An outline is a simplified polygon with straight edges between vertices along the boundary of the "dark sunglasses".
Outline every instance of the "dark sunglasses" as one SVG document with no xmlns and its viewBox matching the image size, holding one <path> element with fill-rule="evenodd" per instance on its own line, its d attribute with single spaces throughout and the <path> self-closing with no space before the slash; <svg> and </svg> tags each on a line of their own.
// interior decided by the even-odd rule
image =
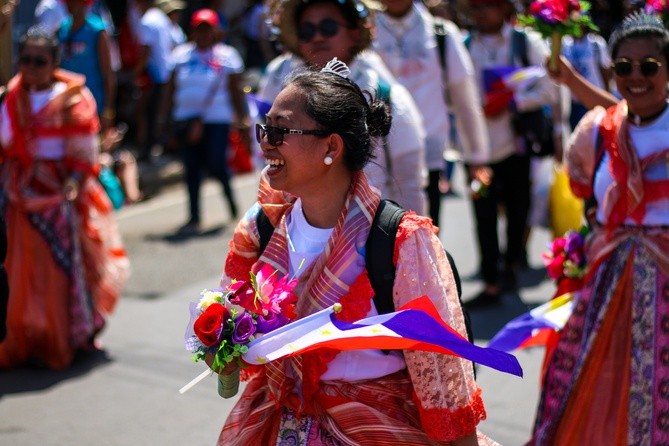
<svg viewBox="0 0 669 446">
<path fill-rule="evenodd" d="M 613 70 L 618 77 L 626 77 L 631 75 L 635 66 L 639 66 L 641 74 L 645 77 L 652 77 L 657 73 L 662 65 L 662 63 L 651 57 L 640 60 L 633 61 L 626 58 L 620 58 L 615 60 L 612 66 Z"/>
<path fill-rule="evenodd" d="M 310 42 L 315 36 L 318 31 L 322 36 L 327 38 L 335 36 L 339 32 L 339 28 L 342 27 L 346 28 L 347 26 L 339 23 L 331 18 L 325 18 L 320 23 L 316 24 L 309 22 L 302 23 L 299 28 L 297 34 L 299 40 L 303 42 Z"/>
<path fill-rule="evenodd" d="M 48 59 L 44 57 L 40 56 L 35 56 L 35 57 L 27 55 L 22 55 L 18 61 L 19 65 L 32 66 L 39 68 L 45 67 L 48 63 Z"/>
<path fill-rule="evenodd" d="M 256 139 L 258 143 L 261 143 L 263 138 L 266 136 L 269 144 L 273 146 L 280 146 L 284 141 L 284 135 L 289 134 L 311 135 L 326 136 L 330 134 L 329 132 L 321 130 L 303 130 L 291 129 L 259 124 L 256 124 Z"/>
</svg>

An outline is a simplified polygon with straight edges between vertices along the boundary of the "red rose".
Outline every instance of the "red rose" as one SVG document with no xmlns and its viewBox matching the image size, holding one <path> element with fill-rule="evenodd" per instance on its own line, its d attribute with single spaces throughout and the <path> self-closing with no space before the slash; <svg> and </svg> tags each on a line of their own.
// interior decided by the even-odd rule
<svg viewBox="0 0 669 446">
<path fill-rule="evenodd" d="M 259 299 L 256 298 L 256 291 L 249 282 L 243 282 L 239 281 L 229 286 L 232 293 L 231 297 L 229 299 L 231 303 L 242 307 L 248 311 L 258 314 L 262 309 Z"/>
<path fill-rule="evenodd" d="M 221 303 L 213 303 L 198 317 L 194 324 L 194 331 L 199 340 L 206 346 L 210 347 L 218 343 L 221 332 L 222 332 L 223 324 L 230 316 L 228 311 Z"/>
</svg>

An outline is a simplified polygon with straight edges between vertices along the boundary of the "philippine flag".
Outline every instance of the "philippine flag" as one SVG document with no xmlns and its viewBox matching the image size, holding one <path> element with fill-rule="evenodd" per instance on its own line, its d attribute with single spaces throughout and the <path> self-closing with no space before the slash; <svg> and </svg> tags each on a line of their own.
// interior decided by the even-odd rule
<svg viewBox="0 0 669 446">
<path fill-rule="evenodd" d="M 483 81 L 485 97 L 484 100 L 484 107 L 486 115 L 492 116 L 497 114 L 510 105 L 514 98 L 516 92 L 529 90 L 540 79 L 546 76 L 546 72 L 543 67 L 535 66 L 530 66 L 522 68 L 510 66 L 500 66 L 483 70 Z"/>
<path fill-rule="evenodd" d="M 563 328 L 573 311 L 574 299 L 572 293 L 567 293 L 552 300 L 510 321 L 495 335 L 487 347 L 509 352 L 521 348 L 545 344 L 550 335 Z"/>
<path fill-rule="evenodd" d="M 421 350 L 458 356 L 509 374 L 522 376 L 522 369 L 514 356 L 498 350 L 476 346 L 463 337 L 441 319 L 438 312 L 428 297 L 424 296 L 410 302 L 401 308 L 397 312 L 365 318 L 354 323 L 349 323 L 338 320 L 332 307 L 284 326 L 253 341 L 248 346 L 248 350 L 243 356 L 243 360 L 251 364 L 261 364 L 285 357 L 297 355 L 321 348 L 338 350 L 381 349 Z"/>
</svg>

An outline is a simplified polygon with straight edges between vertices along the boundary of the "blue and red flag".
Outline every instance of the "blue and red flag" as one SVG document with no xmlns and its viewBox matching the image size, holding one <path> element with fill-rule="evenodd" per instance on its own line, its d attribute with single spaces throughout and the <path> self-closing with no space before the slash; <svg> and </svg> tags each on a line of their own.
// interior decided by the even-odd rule
<svg viewBox="0 0 669 446">
<path fill-rule="evenodd" d="M 520 68 L 512 66 L 499 66 L 483 70 L 484 104 L 484 111 L 487 116 L 492 116 L 496 115 L 511 105 L 514 99 L 514 94 L 519 91 L 525 91 L 529 89 L 540 79 L 546 75 L 546 71 L 543 67 L 535 66 L 531 66 Z"/>
<path fill-rule="evenodd" d="M 488 345 L 488 347 L 508 352 L 519 349 L 546 344 L 551 335 L 563 328 L 573 309 L 573 293 L 567 293 L 552 300 L 508 322 L 493 338 Z"/>
<path fill-rule="evenodd" d="M 243 356 L 244 361 L 251 364 L 261 364 L 285 357 L 297 355 L 322 348 L 334 349 L 338 351 L 368 349 L 397 350 L 417 350 L 434 352 L 461 357 L 506 373 L 522 377 L 522 369 L 513 355 L 497 350 L 474 345 L 443 321 L 433 304 L 426 295 L 408 303 L 396 312 L 367 318 L 351 323 L 339 321 L 332 307 L 282 327 L 251 342 L 248 346 L 248 351 Z"/>
</svg>

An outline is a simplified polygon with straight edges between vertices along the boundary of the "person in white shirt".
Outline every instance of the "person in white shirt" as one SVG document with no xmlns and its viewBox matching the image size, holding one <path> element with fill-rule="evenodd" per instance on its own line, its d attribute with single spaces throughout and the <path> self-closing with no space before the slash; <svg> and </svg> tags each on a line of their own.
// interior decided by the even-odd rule
<svg viewBox="0 0 669 446">
<path fill-rule="evenodd" d="M 539 110 L 546 105 L 556 104 L 558 100 L 558 89 L 548 77 L 544 75 L 529 88 L 514 92 L 512 102 L 498 106 L 491 102 L 486 102 L 487 95 L 482 99 L 490 138 L 490 161 L 493 174 L 491 185 L 473 201 L 477 227 L 477 234 L 481 264 L 480 269 L 485 288 L 472 300 L 464 304 L 470 308 L 499 303 L 503 288 L 516 289 L 517 272 L 523 262 L 525 237 L 530 205 L 530 148 L 526 136 L 518 134 L 514 127 L 514 112 Z M 469 0 L 475 26 L 465 43 L 470 52 L 481 91 L 485 92 L 484 75 L 492 70 L 527 66 L 542 66 L 548 55 L 548 47 L 539 34 L 526 30 L 514 29 L 509 20 L 513 10 L 509 0 Z M 500 204 L 504 205 L 506 220 L 506 253 L 501 277 L 498 265 L 501 255 L 497 228 Z M 525 54 L 521 54 L 520 37 L 525 48 Z"/>
<path fill-rule="evenodd" d="M 596 87 L 604 90 L 609 91 L 609 83 L 612 77 L 611 66 L 612 62 L 607 50 L 606 42 L 603 37 L 593 32 L 590 32 L 577 39 L 571 36 L 564 36 L 562 40 L 562 53 L 576 70 L 581 75 L 589 82 Z M 574 129 L 582 117 L 589 109 L 582 103 L 576 97 L 572 96 L 571 103 L 571 113 L 569 119 L 569 123 L 572 130 Z"/>
<path fill-rule="evenodd" d="M 171 33 L 172 23 L 165 13 L 154 5 L 154 0 L 135 0 L 135 5 L 141 17 L 139 25 L 137 38 L 141 47 L 140 59 L 135 68 L 135 79 L 141 83 L 142 75 L 146 72 L 150 79 L 150 84 L 142 89 L 142 97 L 137 105 L 136 115 L 138 122 L 138 142 L 140 151 L 138 159 L 148 161 L 153 148 L 160 141 L 159 128 L 157 120 L 159 106 L 163 101 L 165 86 L 169 79 L 173 66 L 170 58 L 170 54 L 173 47 Z"/>
<path fill-rule="evenodd" d="M 423 189 L 425 182 L 425 133 L 421 116 L 409 92 L 394 79 L 377 55 L 367 50 L 371 43 L 371 11 L 355 0 L 347 0 L 342 4 L 335 2 L 303 2 L 289 1 L 282 4 L 283 10 L 276 24 L 281 30 L 280 41 L 289 52 L 275 59 L 268 65 L 267 74 L 261 83 L 259 96 L 271 103 L 280 91 L 288 74 L 296 70 L 323 66 L 334 57 L 346 63 L 351 71 L 350 79 L 363 89 L 380 98 L 386 93 L 392 112 L 393 125 L 388 136 L 375 139 L 375 159 L 364 168 L 370 184 L 380 190 L 383 197 L 396 201 L 403 207 L 422 215 L 426 215 L 426 201 Z"/>
<path fill-rule="evenodd" d="M 435 225 L 439 226 L 441 195 L 439 188 L 439 180 L 444 167 L 444 151 L 454 148 L 450 136 L 449 109 L 455 113 L 464 159 L 468 165 L 471 177 L 487 184 L 490 180 L 490 170 L 487 166 L 490 155 L 488 137 L 473 66 L 469 54 L 463 44 L 460 31 L 454 23 L 433 17 L 422 5 L 411 0 L 384 0 L 385 10 L 376 16 L 376 31 L 373 46 L 397 80 L 408 89 L 422 114 L 426 132 L 426 165 L 429 171 L 427 193 L 429 205 L 429 214 Z M 444 37 L 440 44 L 436 31 Z"/>
</svg>

